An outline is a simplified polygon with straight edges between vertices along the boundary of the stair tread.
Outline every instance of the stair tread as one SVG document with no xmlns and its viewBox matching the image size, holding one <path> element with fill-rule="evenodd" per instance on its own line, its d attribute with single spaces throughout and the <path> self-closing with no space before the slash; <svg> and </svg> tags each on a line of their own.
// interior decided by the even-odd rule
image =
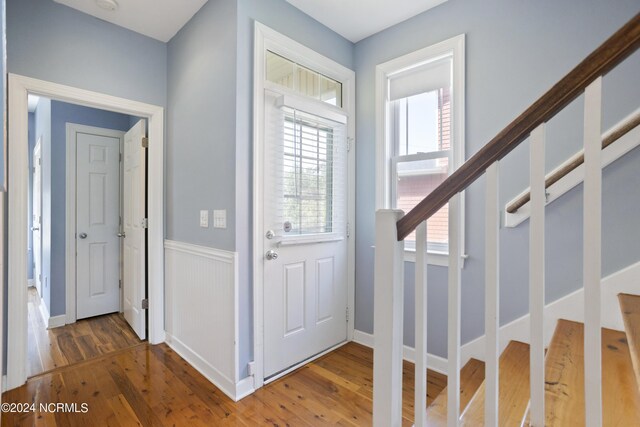
<svg viewBox="0 0 640 427">
<path fill-rule="evenodd" d="M 503 426 L 520 425 L 527 409 L 529 398 L 529 345 L 521 342 L 511 341 L 500 357 L 499 378 L 499 425 Z M 476 426 L 484 424 L 485 385 L 484 380 L 480 387 L 461 417 L 461 426 Z"/>
<path fill-rule="evenodd" d="M 484 380 L 485 371 L 484 370 L 484 362 L 476 359 L 470 359 L 460 371 L 460 381 L 461 387 L 460 404 L 461 410 L 464 410 Z M 447 400 L 448 402 L 447 388 L 445 387 L 431 405 L 427 409 L 427 423 L 428 427 L 446 426 L 447 418 Z"/>
<path fill-rule="evenodd" d="M 619 294 L 618 296 L 628 342 L 637 385 L 640 389 L 640 296 L 625 294 Z"/>
<path fill-rule="evenodd" d="M 565 320 L 559 320 L 546 357 L 545 366 L 545 426 L 585 425 L 584 374 L 584 324 Z M 640 397 L 634 383 L 633 375 L 626 337 L 624 332 L 602 328 L 602 350 L 603 380 L 602 386 L 603 406 L 603 426 L 623 426 L 640 425 Z"/>
</svg>

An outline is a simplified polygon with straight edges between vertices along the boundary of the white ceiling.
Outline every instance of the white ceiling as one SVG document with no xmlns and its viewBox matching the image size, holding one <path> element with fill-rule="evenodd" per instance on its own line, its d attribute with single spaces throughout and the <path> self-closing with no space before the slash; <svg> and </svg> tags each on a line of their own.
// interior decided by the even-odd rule
<svg viewBox="0 0 640 427">
<path fill-rule="evenodd" d="M 354 43 L 447 1 L 445 0 L 285 0 L 292 5 Z M 118 6 L 115 11 L 104 10 L 98 6 L 96 0 L 53 0 L 59 3 L 101 19 L 167 43 L 208 0 L 106 0 L 116 2 Z"/>
<path fill-rule="evenodd" d="M 164 42 L 168 42 L 190 19 L 208 0 L 114 0 L 119 5 L 115 11 L 108 11 L 101 8 L 97 5 L 95 0 L 53 0 L 55 1 L 101 19 Z"/>
<path fill-rule="evenodd" d="M 445 0 L 286 0 L 291 4 L 305 13 L 354 43 L 447 1 Z"/>
</svg>

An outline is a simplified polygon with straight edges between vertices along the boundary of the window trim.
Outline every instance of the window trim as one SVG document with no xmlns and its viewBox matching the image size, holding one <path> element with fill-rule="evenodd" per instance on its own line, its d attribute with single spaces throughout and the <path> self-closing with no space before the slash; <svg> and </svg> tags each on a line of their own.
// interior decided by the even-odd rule
<svg viewBox="0 0 640 427">
<path fill-rule="evenodd" d="M 389 81 L 393 76 L 449 55 L 451 56 L 453 65 L 451 106 L 452 114 L 451 130 L 452 134 L 451 148 L 453 152 L 452 161 L 452 171 L 456 170 L 464 162 L 465 154 L 465 33 L 377 65 L 375 73 L 376 77 L 375 103 L 376 111 L 376 209 L 389 209 L 392 205 L 392 188 L 391 181 L 393 170 L 394 143 L 393 128 L 391 121 L 392 112 L 389 97 Z M 465 254 L 465 199 L 463 191 L 460 206 L 461 242 L 461 253 Z M 428 252 L 428 264 L 439 265 L 448 265 L 448 256 L 440 253 L 434 253 Z M 415 262 L 415 251 L 405 250 L 405 261 Z M 462 255 L 462 267 L 467 256 Z"/>
</svg>

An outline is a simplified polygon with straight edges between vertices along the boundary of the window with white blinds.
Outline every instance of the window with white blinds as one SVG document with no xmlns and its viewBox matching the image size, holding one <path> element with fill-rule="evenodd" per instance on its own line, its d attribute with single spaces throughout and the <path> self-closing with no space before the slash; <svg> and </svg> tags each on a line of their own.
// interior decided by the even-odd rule
<svg viewBox="0 0 640 427">
<path fill-rule="evenodd" d="M 267 201 L 270 228 L 276 236 L 329 235 L 340 237 L 344 235 L 346 225 L 344 221 L 346 209 L 345 177 L 347 154 L 345 124 L 323 117 L 322 109 L 311 113 L 285 105 L 279 106 L 275 104 L 268 109 L 267 138 L 271 147 L 272 165 L 268 180 L 275 191 L 271 192 L 273 200 Z M 326 116 L 331 116 L 332 111 L 328 110 Z"/>
</svg>

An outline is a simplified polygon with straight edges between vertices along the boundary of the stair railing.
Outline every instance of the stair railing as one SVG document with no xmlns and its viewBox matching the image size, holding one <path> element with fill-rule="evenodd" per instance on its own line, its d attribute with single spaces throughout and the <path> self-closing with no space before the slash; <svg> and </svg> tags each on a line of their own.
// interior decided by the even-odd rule
<svg viewBox="0 0 640 427">
<path fill-rule="evenodd" d="M 459 216 L 460 193 L 482 175 L 486 173 L 485 268 L 485 334 L 486 338 L 485 385 L 485 426 L 498 426 L 499 302 L 499 255 L 498 238 L 500 209 L 498 205 L 499 161 L 523 141 L 530 137 L 530 275 L 529 279 L 530 327 L 530 426 L 543 426 L 545 421 L 544 345 L 543 312 L 544 308 L 545 146 L 545 123 L 581 94 L 585 94 L 584 117 L 584 244 L 583 253 L 585 305 L 585 400 L 587 427 L 602 426 L 600 281 L 601 275 L 601 131 L 602 77 L 640 47 L 640 14 L 638 14 L 600 46 L 442 183 L 405 216 L 400 210 L 378 210 L 376 215 L 374 302 L 374 379 L 373 418 L 374 426 L 400 426 L 402 422 L 402 385 L 404 266 L 404 239 L 416 229 L 416 289 L 415 426 L 426 426 L 427 315 L 426 234 L 426 220 L 449 202 L 448 365 L 447 426 L 457 426 L 460 421 L 460 255 Z"/>
</svg>

